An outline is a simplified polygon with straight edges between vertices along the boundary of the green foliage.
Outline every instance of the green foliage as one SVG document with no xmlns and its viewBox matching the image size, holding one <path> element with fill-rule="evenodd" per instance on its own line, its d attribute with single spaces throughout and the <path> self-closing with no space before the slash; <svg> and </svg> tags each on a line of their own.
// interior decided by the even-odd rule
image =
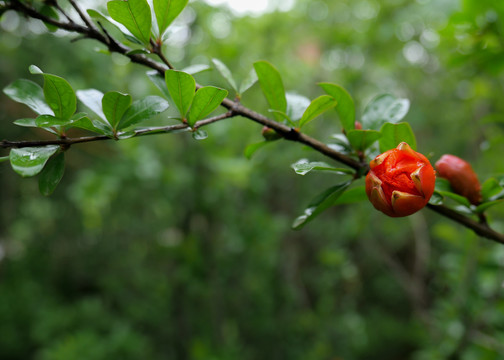
<svg viewBox="0 0 504 360">
<path fill-rule="evenodd" d="M 381 141 L 382 133 L 374 130 L 357 130 L 349 130 L 346 135 L 348 139 L 351 146 L 355 149 L 359 151 L 363 151 L 370 147 L 374 143 L 380 138 Z"/>
<path fill-rule="evenodd" d="M 36 175 L 41 172 L 49 158 L 58 150 L 59 146 L 48 146 L 44 147 L 28 147 L 17 149 L 15 148 L 11 149 L 9 157 L 13 170 L 23 177 L 30 177 Z"/>
<path fill-rule="evenodd" d="M 181 12 L 184 9 L 188 2 L 188 0 L 153 0 L 153 6 L 156 16 L 160 38 L 162 37 L 168 27 L 173 21 Z"/>
<path fill-rule="evenodd" d="M 13 100 L 17 102 L 25 104 L 38 114 L 54 114 L 54 113 L 44 100 L 44 94 L 42 88 L 37 84 L 29 80 L 23 79 L 18 79 L 8 86 L 3 89 L 3 92 Z"/>
<path fill-rule="evenodd" d="M 343 129 L 347 132 L 355 128 L 355 106 L 352 98 L 348 92 L 342 87 L 338 85 L 330 83 L 320 83 L 320 85 L 326 93 L 332 96 L 337 102 L 336 109 L 340 118 Z"/>
<path fill-rule="evenodd" d="M 219 107 L 221 103 L 228 93 L 227 91 L 216 87 L 210 86 L 206 86 L 199 89 L 196 93 L 193 100 L 188 120 L 189 125 L 193 126 L 197 121 L 203 119 Z"/>
<path fill-rule="evenodd" d="M 409 123 L 398 123 L 400 124 L 385 123 L 380 130 L 381 136 L 379 140 L 380 152 L 384 152 L 393 148 L 397 147 L 401 142 L 405 142 L 414 150 L 416 150 L 416 139 L 413 131 Z"/>
<path fill-rule="evenodd" d="M 303 215 L 299 216 L 293 223 L 292 226 L 294 230 L 299 230 L 303 228 L 306 224 L 314 219 L 318 215 L 325 210 L 331 206 L 333 206 L 336 201 L 345 191 L 350 185 L 352 181 L 348 181 L 343 183 L 336 185 L 326 190 L 317 196 L 313 199 L 305 210 Z"/>
<path fill-rule="evenodd" d="M 165 71 L 165 77 L 166 85 L 171 96 L 175 104 L 179 111 L 182 120 L 186 120 L 186 115 L 192 103 L 195 93 L 195 80 L 191 75 L 181 71 L 171 70 Z"/>
<path fill-rule="evenodd" d="M 113 19 L 122 24 L 130 31 L 132 35 L 142 42 L 145 45 L 149 45 L 151 30 L 151 13 L 149 5 L 146 0 L 129 0 L 125 1 L 121 0 L 115 0 L 107 2 L 107 8 L 110 15 Z"/>
<path fill-rule="evenodd" d="M 280 112 L 285 113 L 287 110 L 287 102 L 283 83 L 279 72 L 273 65 L 265 61 L 259 61 L 254 63 L 254 68 L 264 95 L 271 109 Z M 277 120 L 281 120 L 281 116 L 276 113 L 274 113 Z"/>
<path fill-rule="evenodd" d="M 52 194 L 58 185 L 62 178 L 64 174 L 65 164 L 65 160 L 64 153 L 60 152 L 49 159 L 43 170 L 40 175 L 39 180 L 39 190 L 42 195 L 48 196 Z"/>
<path fill-rule="evenodd" d="M 388 94 L 383 95 L 376 96 L 366 107 L 362 119 L 362 124 L 365 129 L 379 130 L 384 123 L 396 123 L 402 120 L 408 112 L 409 108 L 409 101 L 406 99 L 400 99 Z"/>
<path fill-rule="evenodd" d="M 322 95 L 312 101 L 303 114 L 299 122 L 299 126 L 300 128 L 307 123 L 311 121 L 325 112 L 332 108 L 336 106 L 337 102 L 332 96 Z"/>
</svg>

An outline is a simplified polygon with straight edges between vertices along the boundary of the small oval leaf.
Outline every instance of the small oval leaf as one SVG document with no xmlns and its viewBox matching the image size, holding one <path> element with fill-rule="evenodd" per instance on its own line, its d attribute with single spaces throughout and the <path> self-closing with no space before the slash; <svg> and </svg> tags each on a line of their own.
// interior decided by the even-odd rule
<svg viewBox="0 0 504 360">
<path fill-rule="evenodd" d="M 28 177 L 36 175 L 41 172 L 48 159 L 58 150 L 59 146 L 51 145 L 52 146 L 41 147 L 37 147 L 15 148 L 11 149 L 9 157 L 13 170 L 24 177 Z"/>
<path fill-rule="evenodd" d="M 64 153 L 62 152 L 50 158 L 40 175 L 39 180 L 39 190 L 42 195 L 48 196 L 53 193 L 63 176 L 65 168 L 65 161 Z"/>
</svg>

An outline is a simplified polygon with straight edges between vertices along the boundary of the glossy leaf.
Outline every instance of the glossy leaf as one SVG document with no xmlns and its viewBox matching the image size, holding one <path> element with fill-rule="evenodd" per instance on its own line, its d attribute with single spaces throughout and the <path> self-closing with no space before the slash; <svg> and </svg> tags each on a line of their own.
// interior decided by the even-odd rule
<svg viewBox="0 0 504 360">
<path fill-rule="evenodd" d="M 254 68 L 251 69 L 251 70 L 243 80 L 240 85 L 239 91 L 239 95 L 244 93 L 254 85 L 258 80 L 257 74 Z"/>
<path fill-rule="evenodd" d="M 44 127 L 63 126 L 68 124 L 72 122 L 71 121 L 70 119 L 63 119 L 55 117 L 51 115 L 40 115 L 35 119 L 35 123 L 37 127 Z"/>
<path fill-rule="evenodd" d="M 404 122 L 399 124 L 385 123 L 382 127 L 380 131 L 382 135 L 379 141 L 380 151 L 383 152 L 395 148 L 398 144 L 402 142 L 406 142 L 414 150 L 416 150 L 416 138 L 411 127 L 408 123 Z"/>
<path fill-rule="evenodd" d="M 379 131 L 371 130 L 357 130 L 349 130 L 346 135 L 350 144 L 354 149 L 359 151 L 363 151 L 370 147 L 375 142 L 380 139 L 382 135 Z"/>
<path fill-rule="evenodd" d="M 189 115 L 188 124 L 192 126 L 199 120 L 204 118 L 216 109 L 226 97 L 229 91 L 214 87 L 210 86 L 206 86 L 199 89 L 195 94 Z"/>
<path fill-rule="evenodd" d="M 107 32 L 115 39 L 121 42 L 126 40 L 125 35 L 112 21 L 112 19 L 93 9 L 88 9 L 87 12 L 91 19 L 99 26 L 104 27 Z"/>
<path fill-rule="evenodd" d="M 355 129 L 355 107 L 354 102 L 350 94 L 342 87 L 336 84 L 330 83 L 320 83 L 319 85 L 327 94 L 331 96 L 336 100 L 337 104 L 335 108 L 339 116 L 343 129 L 347 132 L 351 130 Z"/>
<path fill-rule="evenodd" d="M 94 113 L 101 119 L 106 122 L 106 118 L 103 112 L 102 107 L 102 99 L 104 94 L 98 90 L 94 89 L 89 89 L 85 90 L 78 90 L 76 93 L 79 100 Z"/>
<path fill-rule="evenodd" d="M 310 105 L 311 102 L 309 98 L 305 97 L 305 96 L 290 92 L 286 93 L 287 105 L 287 113 L 288 117 L 294 121 L 300 120 L 307 109 Z"/>
<path fill-rule="evenodd" d="M 44 73 L 37 67 L 32 64 L 29 69 L 32 74 L 41 74 L 44 78 L 44 82 L 43 91 L 46 102 L 53 111 L 54 112 L 54 116 L 63 119 L 68 119 L 73 115 L 76 110 L 76 96 L 74 90 L 66 80 L 58 76 Z"/>
<path fill-rule="evenodd" d="M 476 213 L 482 213 L 491 207 L 495 206 L 496 205 L 502 204 L 504 203 L 504 199 L 499 199 L 501 200 L 497 200 L 485 202 L 477 206 L 475 210 Z"/>
<path fill-rule="evenodd" d="M 146 0 L 129 0 L 125 1 L 119 0 L 115 0 L 107 2 L 107 8 L 111 18 L 124 25 L 131 33 L 135 37 L 143 43 L 148 46 L 151 32 L 151 13 L 150 8 Z"/>
<path fill-rule="evenodd" d="M 332 205 L 351 204 L 365 201 L 369 200 L 365 191 L 365 186 L 358 186 L 345 191 L 341 196 L 340 195 Z"/>
<path fill-rule="evenodd" d="M 168 27 L 182 11 L 188 3 L 188 0 L 153 0 L 153 5 L 159 30 L 160 38 Z"/>
<path fill-rule="evenodd" d="M 185 120 L 187 112 L 192 103 L 193 99 L 195 95 L 195 80 L 191 75 L 184 72 L 173 70 L 167 70 L 165 73 L 165 79 L 166 83 L 169 93 L 180 113 L 183 120 Z"/>
<path fill-rule="evenodd" d="M 111 135 L 112 133 L 109 128 L 107 128 L 107 132 L 103 131 L 103 127 L 105 127 L 104 123 L 100 121 L 94 120 L 96 121 L 93 121 L 87 117 L 82 117 L 84 118 L 79 119 L 74 122 L 71 123 L 71 127 L 78 128 L 104 135 L 104 134 Z M 99 124 L 99 126 L 95 126 L 95 123 Z"/>
<path fill-rule="evenodd" d="M 59 146 L 51 145 L 52 146 L 41 147 L 37 147 L 15 148 L 11 149 L 9 157 L 13 170 L 24 177 L 28 177 L 36 175 L 41 172 L 48 159 L 58 150 Z"/>
<path fill-rule="evenodd" d="M 295 172 L 300 175 L 305 175 L 312 171 L 326 171 L 333 172 L 339 175 L 347 175 L 355 173 L 352 170 L 343 168 L 336 168 L 324 162 L 310 162 L 306 159 L 302 159 L 291 165 Z"/>
<path fill-rule="evenodd" d="M 59 20 L 59 18 L 58 14 L 52 6 L 47 5 L 43 5 L 40 11 L 41 14 L 49 18 L 51 18 L 55 20 Z M 50 32 L 54 32 L 58 30 L 58 27 L 47 22 L 44 22 L 44 24 Z"/>
<path fill-rule="evenodd" d="M 303 215 L 299 216 L 292 225 L 293 229 L 298 230 L 305 226 L 309 222 L 311 221 L 322 212 L 334 204 L 339 197 L 344 193 L 351 183 L 351 180 L 343 183 L 336 185 L 326 190 L 313 199 L 305 211 Z"/>
<path fill-rule="evenodd" d="M 13 82 L 9 85 L 3 89 L 3 92 L 14 101 L 25 104 L 31 109 L 38 114 L 55 114 L 45 101 L 43 91 L 41 87 L 37 84 L 29 80 L 23 79 L 18 79 Z"/>
<path fill-rule="evenodd" d="M 215 67 L 225 80 L 227 81 L 234 91 L 238 93 L 238 89 L 235 81 L 228 67 L 222 62 L 218 59 L 215 58 L 211 60 L 215 66 Z"/>
<path fill-rule="evenodd" d="M 244 151 L 244 154 L 247 159 L 251 159 L 252 157 L 255 153 L 256 152 L 267 144 L 274 143 L 270 141 L 262 141 L 262 142 L 251 144 L 246 147 Z"/>
<path fill-rule="evenodd" d="M 313 100 L 308 107 L 300 120 L 299 127 L 303 126 L 314 119 L 330 109 L 336 106 L 337 102 L 332 96 L 326 95 L 322 95 Z"/>
<path fill-rule="evenodd" d="M 152 71 L 147 71 L 147 75 L 153 84 L 161 91 L 165 98 L 169 99 L 170 97 L 171 99 L 170 94 L 168 91 L 165 79 L 155 70 L 150 70 Z"/>
<path fill-rule="evenodd" d="M 169 103 L 165 100 L 160 97 L 156 96 L 148 96 L 142 100 L 138 100 L 132 103 L 128 110 L 127 110 L 119 124 L 118 129 L 124 129 L 130 126 L 137 124 L 154 116 L 164 111 L 169 108 Z"/>
<path fill-rule="evenodd" d="M 102 106 L 103 112 L 105 116 L 112 128 L 116 130 L 119 123 L 131 104 L 132 99 L 130 95 L 113 91 L 105 93 L 102 99 Z"/>
<path fill-rule="evenodd" d="M 185 72 L 189 74 L 194 75 L 201 72 L 206 71 L 211 69 L 212 68 L 208 65 L 204 64 L 195 64 L 184 68 L 181 71 Z"/>
<path fill-rule="evenodd" d="M 496 178 L 493 177 L 488 179 L 481 185 L 481 192 L 482 198 L 484 202 L 489 201 L 497 200 L 504 196 L 504 189 Z"/>
<path fill-rule="evenodd" d="M 264 61 L 259 61 L 254 63 L 254 67 L 262 90 L 271 109 L 286 112 L 287 108 L 287 102 L 283 83 L 280 74 L 276 68 L 268 62 Z M 278 121 L 282 119 L 279 115 L 275 115 Z"/>
<path fill-rule="evenodd" d="M 409 110 L 410 103 L 408 99 L 398 99 L 390 94 L 386 94 L 375 97 L 366 107 L 362 119 L 363 128 L 377 130 L 385 123 L 396 123 L 402 120 L 406 115 Z"/>
<path fill-rule="evenodd" d="M 39 180 L 39 190 L 42 195 L 48 196 L 53 193 L 63 176 L 65 168 L 65 157 L 63 152 L 62 152 L 50 158 L 44 168 L 40 175 Z"/>
</svg>

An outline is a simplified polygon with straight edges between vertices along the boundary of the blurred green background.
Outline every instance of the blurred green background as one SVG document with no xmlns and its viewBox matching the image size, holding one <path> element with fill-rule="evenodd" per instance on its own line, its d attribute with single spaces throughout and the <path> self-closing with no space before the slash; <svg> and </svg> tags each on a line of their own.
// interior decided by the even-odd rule
<svg viewBox="0 0 504 360">
<path fill-rule="evenodd" d="M 40 196 L 36 179 L 20 179 L 5 162 L 0 165 L 0 359 L 196 359 L 278 359 L 495 360 L 504 358 L 504 247 L 480 238 L 468 230 L 427 210 L 402 219 L 389 219 L 366 203 L 331 208 L 299 232 L 289 229 L 292 222 L 320 190 L 339 181 L 332 175 L 316 173 L 298 177 L 289 166 L 301 158 L 320 161 L 323 157 L 294 143 L 278 142 L 262 149 L 249 161 L 242 154 L 247 145 L 261 140 L 259 125 L 240 117 L 207 126 L 209 139 L 195 142 L 188 134 L 161 135 L 145 138 L 75 145 L 68 153 L 65 178 L 50 198 Z M 504 172 L 504 2 L 488 0 L 296 0 L 291 7 L 254 16 L 237 16 L 224 6 L 215 7 L 193 0 L 173 26 L 165 53 L 178 69 L 220 58 L 241 80 L 257 60 L 269 60 L 280 70 L 287 90 L 313 98 L 323 93 L 315 83 L 326 80 L 343 85 L 354 97 L 359 115 L 372 96 L 387 92 L 412 100 L 407 118 L 416 133 L 419 150 L 435 161 L 444 153 L 452 153 L 471 161 L 481 180 Z M 135 99 L 159 92 L 147 79 L 144 68 L 96 51 L 101 45 L 87 39 L 69 43 L 73 37 L 62 32 L 48 33 L 42 24 L 7 11 L 0 23 L 0 88 L 19 78 L 41 81 L 27 71 L 30 64 L 66 78 L 75 89 L 116 90 L 132 94 Z M 14 119 L 34 116 L 29 109 L 0 94 L 0 138 L 9 140 L 44 138 L 46 134 L 11 124 Z M 307 125 L 306 132 L 326 142 L 341 129 L 334 111 Z M 243 104 L 267 115 L 266 103 L 257 84 L 243 97 Z M 196 75 L 198 83 L 228 87 L 215 70 Z M 504 231 L 504 206 L 490 209 L 489 220 L 497 230 Z M 169 124 L 164 115 L 150 123 Z"/>
</svg>

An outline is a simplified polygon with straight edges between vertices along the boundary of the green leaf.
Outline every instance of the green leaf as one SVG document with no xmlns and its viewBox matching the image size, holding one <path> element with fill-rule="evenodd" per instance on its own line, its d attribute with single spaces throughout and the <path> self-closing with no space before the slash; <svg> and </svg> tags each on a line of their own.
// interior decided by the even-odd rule
<svg viewBox="0 0 504 360">
<path fill-rule="evenodd" d="M 324 162 L 310 162 L 306 159 L 302 159 L 291 165 L 295 172 L 300 175 L 305 175 L 312 171 L 326 171 L 333 172 L 339 175 L 350 175 L 354 174 L 354 171 L 344 168 L 336 168 Z"/>
<path fill-rule="evenodd" d="M 41 14 L 47 16 L 45 17 L 51 18 L 55 20 L 59 20 L 59 18 L 58 14 L 54 9 L 52 6 L 44 5 L 40 10 Z M 44 23 L 44 24 L 50 32 L 54 32 L 58 30 L 58 27 L 49 23 L 45 22 Z"/>
<path fill-rule="evenodd" d="M 164 111 L 169 107 L 169 103 L 161 97 L 155 96 L 147 96 L 146 98 L 133 102 L 124 115 L 122 119 L 119 124 L 118 129 L 121 130 L 141 122 L 147 120 L 153 116 L 158 114 Z"/>
<path fill-rule="evenodd" d="M 302 118 L 304 113 L 310 105 L 311 102 L 309 98 L 295 93 L 290 92 L 286 93 L 287 109 L 286 113 L 289 118 L 289 122 L 291 118 L 293 122 Z"/>
<path fill-rule="evenodd" d="M 10 160 L 10 157 L 8 156 L 3 156 L 5 157 L 0 157 L 0 162 L 5 162 Z"/>
<path fill-rule="evenodd" d="M 165 77 L 166 85 L 171 96 L 174 102 L 180 113 L 183 120 L 185 120 L 187 112 L 192 103 L 193 99 L 195 95 L 195 80 L 191 75 L 184 72 L 173 70 L 167 70 L 165 73 Z"/>
<path fill-rule="evenodd" d="M 336 200 L 333 204 L 334 205 L 351 204 L 360 202 L 368 200 L 368 198 L 365 190 L 365 186 L 360 186 L 352 188 L 346 191 L 339 197 Z"/>
<path fill-rule="evenodd" d="M 372 130 L 359 130 L 353 129 L 355 130 L 349 130 L 346 135 L 351 145 L 355 150 L 362 151 L 366 150 L 369 147 L 376 141 L 381 138 L 382 134 L 378 131 Z"/>
<path fill-rule="evenodd" d="M 336 185 L 326 190 L 313 199 L 305 210 L 303 215 L 299 216 L 292 225 L 293 229 L 298 230 L 305 226 L 309 222 L 311 221 L 322 212 L 334 204 L 339 197 L 344 193 L 351 183 L 351 180 L 343 183 Z"/>
<path fill-rule="evenodd" d="M 155 70 L 150 70 L 152 71 L 147 71 L 147 75 L 153 84 L 161 91 L 165 98 L 169 99 L 170 98 L 170 94 L 168 91 L 165 79 Z"/>
<path fill-rule="evenodd" d="M 93 9 L 88 9 L 87 12 L 93 21 L 99 26 L 104 27 L 111 37 L 122 43 L 126 39 L 125 35 L 116 25 L 112 23 L 112 19 Z"/>
<path fill-rule="evenodd" d="M 504 196 L 504 189 L 496 178 L 493 177 L 488 179 L 482 184 L 481 189 L 481 193 L 483 201 L 483 202 L 497 200 Z"/>
<path fill-rule="evenodd" d="M 70 119 L 63 119 L 55 117 L 51 115 L 40 115 L 35 119 L 35 123 L 37 127 L 41 127 L 46 128 L 44 127 L 63 126 L 68 124 L 72 122 L 71 121 Z"/>
<path fill-rule="evenodd" d="M 219 88 L 210 86 L 206 86 L 199 89 L 196 93 L 190 110 L 188 123 L 191 127 L 199 120 L 204 118 L 216 109 L 222 102 L 227 95 L 229 91 Z"/>
<path fill-rule="evenodd" d="M 429 201 L 429 204 L 436 205 L 436 206 L 441 205 L 443 205 L 444 201 L 444 199 L 443 195 L 436 191 L 435 191 L 431 197 Z"/>
<path fill-rule="evenodd" d="M 488 208 L 504 203 L 504 199 L 499 199 L 501 200 L 497 200 L 485 202 L 476 207 L 475 212 L 478 213 L 482 213 L 488 209 Z"/>
<path fill-rule="evenodd" d="M 337 102 L 332 96 L 326 95 L 322 95 L 313 100 L 303 114 L 298 127 L 301 127 L 314 119 L 330 109 L 336 106 Z"/>
<path fill-rule="evenodd" d="M 63 176 L 65 167 L 65 157 L 63 152 L 60 153 L 50 158 L 40 175 L 39 180 L 39 190 L 42 195 L 48 196 L 53 193 Z"/>
<path fill-rule="evenodd" d="M 106 118 L 113 129 L 117 131 L 117 127 L 123 116 L 128 109 L 131 104 L 132 99 L 130 95 L 112 91 L 104 94 L 102 101 L 102 106 L 103 112 Z"/>
<path fill-rule="evenodd" d="M 54 113 L 45 101 L 43 91 L 41 87 L 37 84 L 29 80 L 23 79 L 18 79 L 3 89 L 3 92 L 13 100 L 26 105 L 35 112 L 40 115 L 45 114 L 54 114 Z"/>
<path fill-rule="evenodd" d="M 204 64 L 193 64 L 195 65 L 191 65 L 180 70 L 182 71 L 192 75 L 205 71 L 209 70 L 212 68 L 208 65 Z"/>
<path fill-rule="evenodd" d="M 207 132 L 203 130 L 198 130 L 192 133 L 192 137 L 196 140 L 203 140 L 207 138 L 208 136 Z"/>
<path fill-rule="evenodd" d="M 83 117 L 71 123 L 71 127 L 83 129 L 103 135 L 107 134 L 108 135 L 112 135 L 112 133 L 109 128 L 105 128 L 108 130 L 106 132 L 102 130 L 105 126 L 103 122 L 95 120 L 95 121 L 90 120 L 88 117 Z M 100 124 L 97 126 L 95 126 L 95 123 Z"/>
<path fill-rule="evenodd" d="M 382 136 L 379 141 L 380 148 L 380 152 L 384 152 L 391 149 L 395 148 L 398 144 L 402 142 L 406 142 L 413 150 L 416 150 L 416 139 L 412 129 L 409 123 L 403 122 L 398 124 L 386 123 L 382 126 L 380 132 Z"/>
<path fill-rule="evenodd" d="M 408 99 L 399 99 L 389 94 L 385 94 L 375 97 L 366 107 L 362 118 L 363 128 L 376 130 L 380 129 L 383 124 L 388 122 L 391 123 L 396 123 L 402 120 L 406 115 L 409 109 L 410 104 Z"/>
<path fill-rule="evenodd" d="M 151 30 L 151 13 L 150 8 L 146 0 L 129 0 L 125 1 L 119 0 L 116 0 L 107 2 L 107 8 L 110 15 L 113 19 L 122 24 L 130 31 L 132 35 L 146 45 L 149 45 Z"/>
<path fill-rule="evenodd" d="M 343 129 L 347 132 L 351 130 L 355 129 L 355 107 L 354 102 L 350 94 L 342 87 L 338 85 L 331 83 L 320 83 L 319 86 L 321 86 L 324 91 L 335 99 L 337 103 L 336 108 L 335 108 L 339 116 Z"/>
<path fill-rule="evenodd" d="M 284 119 L 288 124 L 294 128 L 298 126 L 297 125 L 286 113 L 276 110 L 270 109 L 268 109 L 268 112 L 270 112 L 279 116 L 280 119 Z"/>
<path fill-rule="evenodd" d="M 254 68 L 251 69 L 251 70 L 243 80 L 241 83 L 239 90 L 239 94 L 243 94 L 244 93 L 254 85 L 258 80 L 257 74 Z"/>
<path fill-rule="evenodd" d="M 222 76 L 229 84 L 236 93 L 238 93 L 238 89 L 235 81 L 231 73 L 231 72 L 225 64 L 218 59 L 214 58 L 212 61 L 218 71 Z"/>
<path fill-rule="evenodd" d="M 87 89 L 85 90 L 78 90 L 76 93 L 78 98 L 81 102 L 101 119 L 105 122 L 107 122 L 102 107 L 102 101 L 104 94 L 98 90 L 94 89 Z"/>
<path fill-rule="evenodd" d="M 32 74 L 41 74 L 44 78 L 44 84 L 43 91 L 46 102 L 54 112 L 54 116 L 63 119 L 68 119 L 76 112 L 76 96 L 74 90 L 66 80 L 58 76 L 44 73 L 37 67 L 32 65 L 28 68 Z"/>
<path fill-rule="evenodd" d="M 280 75 L 277 69 L 271 64 L 265 61 L 259 61 L 254 63 L 254 67 L 262 90 L 266 98 L 271 109 L 277 110 L 285 113 L 287 109 L 287 102 L 283 83 Z M 280 122 L 281 117 L 278 115 L 274 115 Z"/>
<path fill-rule="evenodd" d="M 188 0 L 154 0 L 153 5 L 159 30 L 160 38 L 168 27 L 182 11 L 188 3 Z"/>
<path fill-rule="evenodd" d="M 244 151 L 244 154 L 247 159 L 251 159 L 254 153 L 263 147 L 268 144 L 273 143 L 274 142 L 268 141 L 262 141 L 262 142 L 251 144 L 246 147 Z"/>
<path fill-rule="evenodd" d="M 59 146 L 51 145 L 52 146 L 41 147 L 37 147 L 15 148 L 11 149 L 9 157 L 13 170 L 24 177 L 28 177 L 36 175 L 41 172 L 48 159 L 59 149 Z"/>
</svg>

